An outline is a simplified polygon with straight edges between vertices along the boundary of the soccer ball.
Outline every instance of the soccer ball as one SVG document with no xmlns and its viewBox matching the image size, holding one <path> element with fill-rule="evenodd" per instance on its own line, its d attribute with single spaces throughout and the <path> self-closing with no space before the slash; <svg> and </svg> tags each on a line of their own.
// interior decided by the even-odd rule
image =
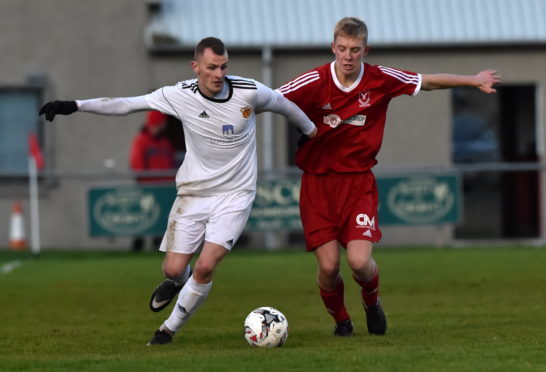
<svg viewBox="0 0 546 372">
<path fill-rule="evenodd" d="M 288 336 L 288 322 L 283 313 L 276 309 L 271 307 L 260 307 L 249 313 L 244 322 L 244 336 L 246 340 L 251 346 L 260 347 L 279 347 L 284 344 Z"/>
</svg>

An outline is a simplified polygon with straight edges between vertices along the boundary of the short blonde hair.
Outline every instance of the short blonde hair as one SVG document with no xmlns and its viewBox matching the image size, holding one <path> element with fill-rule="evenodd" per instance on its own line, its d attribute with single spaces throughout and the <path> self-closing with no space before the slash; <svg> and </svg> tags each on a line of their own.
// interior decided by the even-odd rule
<svg viewBox="0 0 546 372">
<path fill-rule="evenodd" d="M 362 38 L 365 44 L 367 43 L 368 33 L 368 29 L 366 25 L 363 21 L 358 18 L 354 17 L 345 17 L 338 21 L 335 26 L 334 31 L 334 42 L 340 34 L 346 37 L 357 38 Z"/>
</svg>

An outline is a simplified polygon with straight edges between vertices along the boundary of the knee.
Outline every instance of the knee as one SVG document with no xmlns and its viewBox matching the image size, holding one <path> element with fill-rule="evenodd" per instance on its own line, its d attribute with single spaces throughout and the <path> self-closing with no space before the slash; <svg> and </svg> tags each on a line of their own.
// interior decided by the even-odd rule
<svg viewBox="0 0 546 372">
<path fill-rule="evenodd" d="M 171 279 L 180 277 L 184 273 L 186 269 L 186 265 L 178 262 L 174 260 L 170 260 L 166 259 L 163 263 L 163 272 L 165 277 L 167 278 L 171 278 Z"/>
<path fill-rule="evenodd" d="M 375 271 L 375 263 L 373 259 L 368 256 L 363 256 L 359 257 L 348 257 L 348 264 L 352 271 L 356 273 L 367 273 Z"/>
<path fill-rule="evenodd" d="M 328 278 L 335 279 L 339 276 L 340 268 L 340 266 L 339 261 L 323 261 L 325 262 L 320 262 L 319 265 L 320 274 Z"/>
<path fill-rule="evenodd" d="M 198 282 L 209 282 L 212 278 L 214 271 L 214 264 L 205 260 L 197 260 L 194 266 L 193 271 L 193 275 L 194 279 Z"/>
</svg>

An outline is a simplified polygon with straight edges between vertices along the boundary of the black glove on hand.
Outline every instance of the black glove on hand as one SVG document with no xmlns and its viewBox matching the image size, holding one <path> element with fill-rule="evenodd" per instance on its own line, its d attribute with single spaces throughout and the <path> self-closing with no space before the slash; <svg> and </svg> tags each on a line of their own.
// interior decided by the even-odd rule
<svg viewBox="0 0 546 372">
<path fill-rule="evenodd" d="M 306 135 L 302 133 L 299 138 L 297 144 L 298 147 L 300 147 L 310 140 L 310 138 Z"/>
<path fill-rule="evenodd" d="M 78 109 L 77 105 L 75 101 L 53 101 L 45 104 L 39 111 L 39 115 L 45 114 L 45 118 L 49 121 L 53 121 L 55 115 L 60 114 L 65 115 L 69 115 L 77 111 Z"/>
</svg>

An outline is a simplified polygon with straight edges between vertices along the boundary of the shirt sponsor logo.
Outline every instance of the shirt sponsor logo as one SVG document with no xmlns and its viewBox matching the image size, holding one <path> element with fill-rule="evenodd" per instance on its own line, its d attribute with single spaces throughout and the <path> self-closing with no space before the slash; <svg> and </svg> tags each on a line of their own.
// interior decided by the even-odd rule
<svg viewBox="0 0 546 372">
<path fill-rule="evenodd" d="M 370 218 L 367 214 L 361 213 L 356 216 L 356 222 L 358 226 L 356 227 L 366 228 L 370 229 L 375 230 L 375 217 Z"/>
<path fill-rule="evenodd" d="M 359 107 L 363 108 L 368 107 L 371 105 L 370 100 L 371 102 L 370 92 L 371 91 L 367 90 L 361 93 L 360 93 L 358 101 L 359 101 Z"/>
<path fill-rule="evenodd" d="M 231 134 L 234 134 L 234 126 L 232 125 L 223 125 L 222 128 L 222 133 L 225 135 L 229 135 L 231 131 Z"/>
<path fill-rule="evenodd" d="M 342 122 L 342 123 L 347 124 L 358 126 L 364 126 L 366 121 L 366 115 L 354 115 L 349 118 L 343 121 Z"/>
<path fill-rule="evenodd" d="M 240 109 L 240 110 L 242 114 L 243 118 L 248 119 L 250 116 L 252 111 L 251 107 L 247 106 L 244 107 Z"/>
<path fill-rule="evenodd" d="M 342 121 L 338 115 L 334 114 L 331 114 L 323 117 L 323 122 L 333 128 L 335 128 L 341 124 L 348 124 L 358 126 L 364 126 L 366 121 L 366 115 L 354 115 L 345 120 Z"/>
<path fill-rule="evenodd" d="M 233 125 L 224 125 L 223 128 L 225 139 L 213 138 L 208 138 L 209 143 L 221 146 L 227 146 L 232 147 L 232 146 L 247 142 L 253 138 L 251 134 L 252 132 L 248 131 L 240 135 L 233 135 Z"/>
</svg>

